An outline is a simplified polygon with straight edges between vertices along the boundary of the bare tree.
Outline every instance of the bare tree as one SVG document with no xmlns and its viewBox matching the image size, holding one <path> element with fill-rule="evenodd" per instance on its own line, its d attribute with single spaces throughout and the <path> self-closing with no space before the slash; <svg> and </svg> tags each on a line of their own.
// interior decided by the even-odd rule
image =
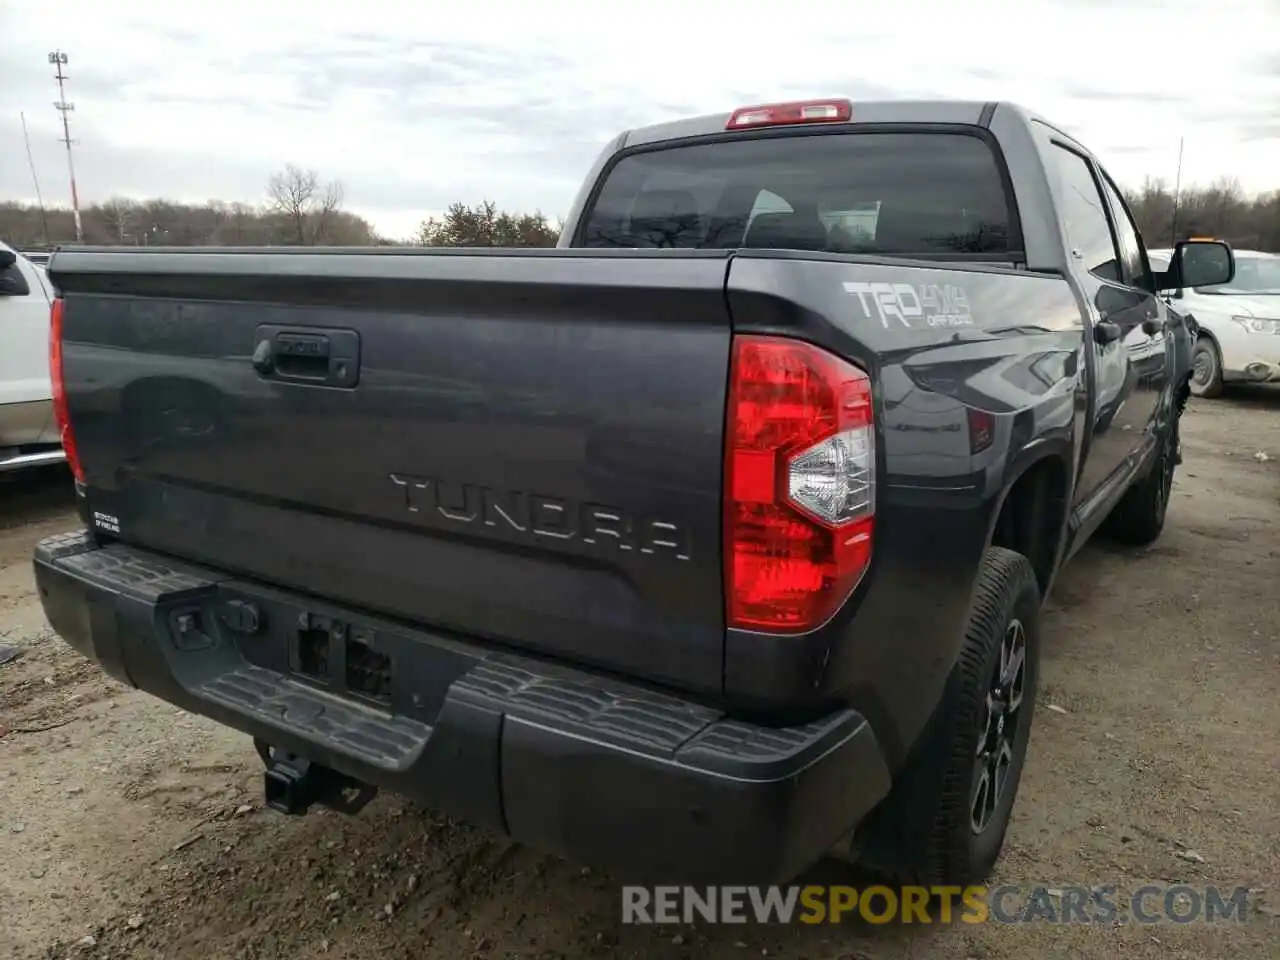
<svg viewBox="0 0 1280 960">
<path fill-rule="evenodd" d="M 97 212 L 105 227 L 111 232 L 113 242 L 126 243 L 129 238 L 130 231 L 137 219 L 138 204 L 128 198 L 120 197 L 112 197 L 97 206 Z"/>
<path fill-rule="evenodd" d="M 287 227 L 287 242 L 302 245 L 314 245 L 326 242 L 341 205 L 344 193 L 341 183 L 337 181 L 322 184 L 315 169 L 303 169 L 288 163 L 283 170 L 272 175 L 268 183 L 268 192 L 271 210 L 283 219 Z"/>
<path fill-rule="evenodd" d="M 307 232 L 306 225 L 307 215 L 318 187 L 318 174 L 313 170 L 303 170 L 290 164 L 283 170 L 272 175 L 268 183 L 268 194 L 271 206 L 279 215 L 287 220 L 292 230 L 292 241 L 298 244 L 307 244 Z"/>
<path fill-rule="evenodd" d="M 260 219 L 258 210 L 242 202 L 227 203 L 213 200 L 209 205 L 216 220 L 216 226 L 210 237 L 220 244 L 235 246 L 244 244 L 260 237 L 254 221 Z"/>
<path fill-rule="evenodd" d="M 344 190 L 340 181 L 332 181 L 324 186 L 321 196 L 313 211 L 313 243 L 317 244 L 329 242 L 332 236 L 335 222 L 341 212 L 340 208 L 344 197 Z"/>
</svg>

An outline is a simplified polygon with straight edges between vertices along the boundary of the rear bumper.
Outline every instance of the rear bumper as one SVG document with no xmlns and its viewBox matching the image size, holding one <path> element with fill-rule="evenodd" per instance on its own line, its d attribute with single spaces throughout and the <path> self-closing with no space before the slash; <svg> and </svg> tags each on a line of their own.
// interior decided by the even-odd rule
<svg viewBox="0 0 1280 960">
<path fill-rule="evenodd" d="M 890 778 L 875 737 L 863 718 L 848 709 L 800 727 L 772 728 L 734 721 L 716 709 L 587 673 L 521 659 L 254 585 L 120 544 L 100 548 L 79 532 L 51 538 L 38 545 L 33 566 L 50 624 L 69 644 L 121 681 L 359 780 L 422 800 L 431 806 L 548 851 L 639 877 L 690 882 L 762 882 L 787 880 L 811 864 L 854 827 L 887 792 Z M 322 684 L 298 674 L 297 638 L 303 626 L 331 625 L 387 658 L 389 679 L 380 703 L 351 693 L 347 686 L 350 640 L 335 649 L 331 683 Z M 247 603 L 257 611 L 255 630 L 228 613 Z"/>
</svg>

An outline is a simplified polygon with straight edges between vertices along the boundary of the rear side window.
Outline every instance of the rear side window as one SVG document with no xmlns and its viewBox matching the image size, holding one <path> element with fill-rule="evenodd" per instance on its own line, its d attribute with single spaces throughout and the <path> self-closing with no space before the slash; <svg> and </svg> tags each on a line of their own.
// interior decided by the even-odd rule
<svg viewBox="0 0 1280 960">
<path fill-rule="evenodd" d="M 611 169 L 586 220 L 581 242 L 587 247 L 718 249 L 746 247 L 915 256 L 978 254 L 1001 258 L 1010 253 L 1013 228 L 1004 186 L 993 150 L 983 139 L 965 134 L 844 132 L 727 141 L 661 148 L 624 157 Z"/>
<path fill-rule="evenodd" d="M 22 269 L 20 260 L 15 260 L 15 262 L 7 267 L 0 269 L 0 296 L 9 297 L 26 297 L 32 292 Z"/>
</svg>

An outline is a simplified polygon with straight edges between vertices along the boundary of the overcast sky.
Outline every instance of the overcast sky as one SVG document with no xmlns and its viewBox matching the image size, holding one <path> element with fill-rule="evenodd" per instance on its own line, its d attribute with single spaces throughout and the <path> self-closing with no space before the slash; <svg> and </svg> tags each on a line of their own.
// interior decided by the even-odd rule
<svg viewBox="0 0 1280 960">
<path fill-rule="evenodd" d="M 408 237 L 422 218 L 456 201 L 494 200 L 504 208 L 562 214 L 599 148 L 618 129 L 768 100 L 840 94 L 858 98 L 945 96 L 1018 100 L 1074 133 L 1124 182 L 1138 184 L 1146 174 L 1174 179 L 1179 138 L 1185 136 L 1184 183 L 1234 174 L 1248 191 L 1280 188 L 1280 7 L 1278 0 L 959 0 L 729 2 L 725 0 L 563 0 L 370 0 L 60 1 L 0 0 L 0 199 L 35 199 L 19 122 L 24 111 L 45 202 L 70 203 L 49 50 L 66 51 L 81 202 L 123 196 L 261 201 L 269 174 L 289 161 L 344 183 L 348 206 L 390 237 Z"/>
</svg>

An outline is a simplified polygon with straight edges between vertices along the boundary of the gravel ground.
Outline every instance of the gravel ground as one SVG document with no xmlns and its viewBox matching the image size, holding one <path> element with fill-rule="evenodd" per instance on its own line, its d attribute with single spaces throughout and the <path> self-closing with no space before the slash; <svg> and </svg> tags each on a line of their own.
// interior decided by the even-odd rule
<svg viewBox="0 0 1280 960">
<path fill-rule="evenodd" d="M 261 809 L 261 768 L 248 739 L 109 681 L 49 632 L 34 592 L 29 561 L 36 540 L 75 525 L 67 479 L 57 472 L 0 483 L 0 641 L 21 645 L 25 654 L 0 669 L 0 956 L 19 958 L 105 957 L 386 958 L 769 957 L 797 960 L 944 958 L 1280 957 L 1280 589 L 1280 394 L 1260 392 L 1193 404 L 1185 420 L 1185 452 L 1164 537 L 1137 555 L 1096 544 L 1073 560 L 1048 604 L 1042 698 L 1012 830 L 994 881 L 1053 886 L 1111 884 L 1127 890 L 1148 882 L 1251 887 L 1252 915 L 1242 923 L 1139 926 L 978 925 L 793 927 L 623 926 L 617 883 L 608 876 L 509 843 L 384 794 L 355 819 L 322 812 L 294 820 Z"/>
</svg>

